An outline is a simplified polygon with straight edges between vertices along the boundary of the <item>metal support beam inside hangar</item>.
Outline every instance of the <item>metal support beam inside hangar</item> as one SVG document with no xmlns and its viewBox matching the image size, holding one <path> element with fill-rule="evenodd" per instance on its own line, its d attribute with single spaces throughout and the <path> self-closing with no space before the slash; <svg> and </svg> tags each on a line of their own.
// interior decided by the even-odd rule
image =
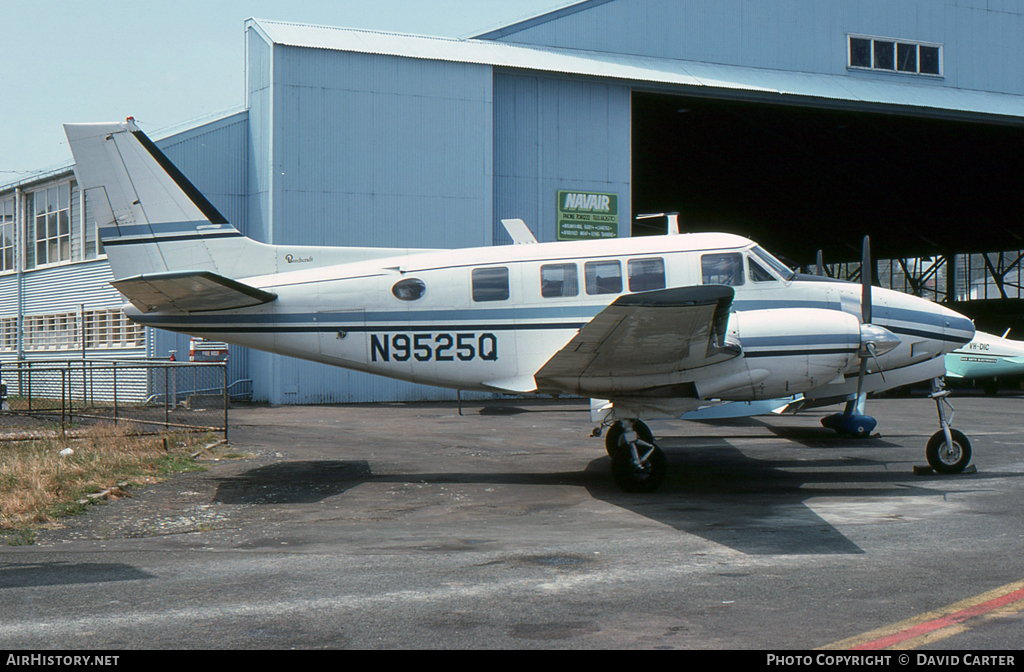
<svg viewBox="0 0 1024 672">
<path fill-rule="evenodd" d="M 678 211 L 681 231 L 730 231 L 756 239 L 795 265 L 813 266 L 819 249 L 831 273 L 844 277 L 858 276 L 862 236 L 870 236 L 876 282 L 945 302 L 974 302 L 964 309 L 991 330 L 1024 326 L 1019 302 L 1006 299 L 1019 295 L 1021 254 L 1024 243 L 1024 194 L 1024 119 L 949 113 L 940 110 L 900 109 L 885 105 L 794 104 L 758 100 L 634 91 L 632 98 L 632 199 L 635 212 Z M 664 221 L 645 219 L 633 223 L 633 236 L 664 233 Z"/>
</svg>

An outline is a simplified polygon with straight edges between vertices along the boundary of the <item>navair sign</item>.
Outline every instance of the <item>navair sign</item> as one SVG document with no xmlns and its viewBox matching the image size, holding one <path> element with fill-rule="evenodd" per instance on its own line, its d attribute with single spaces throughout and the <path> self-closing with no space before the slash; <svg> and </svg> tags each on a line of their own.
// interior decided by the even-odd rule
<svg viewBox="0 0 1024 672">
<path fill-rule="evenodd" d="M 557 235 L 559 240 L 577 240 L 618 237 L 618 195 L 613 193 L 604 193 L 569 191 L 559 190 L 557 202 Z"/>
</svg>

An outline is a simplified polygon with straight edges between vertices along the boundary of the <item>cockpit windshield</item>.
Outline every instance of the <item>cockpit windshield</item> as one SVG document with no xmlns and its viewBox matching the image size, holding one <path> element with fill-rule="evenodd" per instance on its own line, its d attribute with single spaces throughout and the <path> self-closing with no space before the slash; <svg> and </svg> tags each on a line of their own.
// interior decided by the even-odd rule
<svg viewBox="0 0 1024 672">
<path fill-rule="evenodd" d="M 749 251 L 767 266 L 787 282 L 791 281 L 795 276 L 794 272 L 773 256 L 759 246 L 755 246 Z"/>
</svg>

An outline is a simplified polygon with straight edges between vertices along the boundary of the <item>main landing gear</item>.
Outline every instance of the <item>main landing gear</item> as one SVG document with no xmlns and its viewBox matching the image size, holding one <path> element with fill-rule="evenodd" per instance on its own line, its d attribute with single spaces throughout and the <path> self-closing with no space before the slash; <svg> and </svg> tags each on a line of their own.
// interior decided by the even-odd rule
<svg viewBox="0 0 1024 672">
<path fill-rule="evenodd" d="M 606 449 L 611 459 L 612 477 L 618 487 L 628 493 L 653 493 L 661 484 L 665 477 L 667 469 L 667 461 L 663 452 L 654 442 L 653 436 L 647 425 L 638 419 L 617 421 L 609 426 L 605 439 Z"/>
</svg>

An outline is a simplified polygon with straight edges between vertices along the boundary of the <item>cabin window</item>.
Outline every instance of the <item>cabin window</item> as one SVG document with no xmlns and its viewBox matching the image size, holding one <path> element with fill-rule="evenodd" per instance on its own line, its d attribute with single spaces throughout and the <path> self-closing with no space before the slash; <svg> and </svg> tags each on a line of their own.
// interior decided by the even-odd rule
<svg viewBox="0 0 1024 672">
<path fill-rule="evenodd" d="M 400 281 L 393 286 L 392 291 L 393 295 L 397 298 L 404 301 L 414 301 L 420 299 L 426 291 L 426 287 L 424 282 L 416 278 L 409 278 Z"/>
<path fill-rule="evenodd" d="M 628 263 L 629 291 L 634 292 L 641 292 L 662 289 L 666 287 L 664 259 L 660 258 L 649 258 L 647 259 L 630 259 Z"/>
<path fill-rule="evenodd" d="M 541 266 L 541 295 L 546 298 L 578 296 L 578 274 L 576 264 L 554 264 Z"/>
<path fill-rule="evenodd" d="M 585 268 L 586 293 L 591 295 L 612 294 L 622 293 L 622 285 L 621 263 L 617 260 L 614 261 L 602 261 L 586 262 Z"/>
<path fill-rule="evenodd" d="M 472 292 L 473 300 L 477 302 L 504 301 L 510 298 L 509 283 L 509 271 L 507 267 L 496 267 L 492 268 L 480 268 L 472 270 Z"/>
<path fill-rule="evenodd" d="M 702 283 L 706 285 L 722 285 L 739 286 L 744 284 L 743 259 L 741 253 L 722 253 L 720 254 L 706 254 L 701 256 L 702 278 Z"/>
<path fill-rule="evenodd" d="M 752 255 L 756 256 L 759 261 L 763 262 L 764 266 L 772 270 L 786 282 L 791 281 L 795 275 L 791 269 L 759 246 L 755 246 L 751 251 Z"/>
<path fill-rule="evenodd" d="M 772 274 L 752 258 L 749 258 L 748 261 L 750 277 L 753 282 L 772 282 L 777 280 Z"/>
</svg>

